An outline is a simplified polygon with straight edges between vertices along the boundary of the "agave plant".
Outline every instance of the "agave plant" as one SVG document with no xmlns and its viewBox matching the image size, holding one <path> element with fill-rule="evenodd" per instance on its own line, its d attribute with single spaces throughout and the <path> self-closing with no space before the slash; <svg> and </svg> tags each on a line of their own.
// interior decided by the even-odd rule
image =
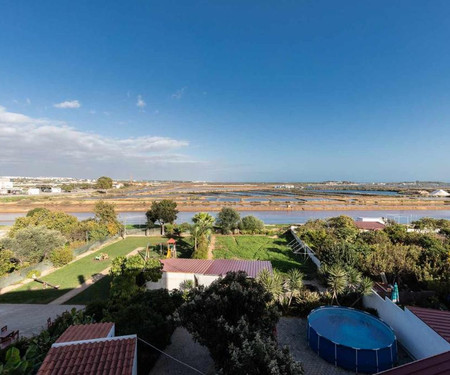
<svg viewBox="0 0 450 375">
<path fill-rule="evenodd" d="M 338 265 L 334 265 L 328 268 L 328 276 L 327 280 L 329 288 L 332 294 L 332 304 L 334 299 L 339 306 L 338 295 L 344 293 L 347 287 L 348 283 L 348 278 L 346 270 L 342 266 Z"/>
</svg>

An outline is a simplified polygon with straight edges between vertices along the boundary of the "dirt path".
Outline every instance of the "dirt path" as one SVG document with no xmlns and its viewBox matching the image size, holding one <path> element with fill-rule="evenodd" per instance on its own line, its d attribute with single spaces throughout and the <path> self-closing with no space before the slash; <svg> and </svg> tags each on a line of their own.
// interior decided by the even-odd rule
<svg viewBox="0 0 450 375">
<path fill-rule="evenodd" d="M 213 251 L 215 247 L 216 240 L 216 236 L 212 234 L 210 243 L 208 247 L 208 252 L 207 259 L 213 259 Z"/>
<path fill-rule="evenodd" d="M 72 298 L 85 290 L 90 286 L 104 277 L 108 274 L 111 267 L 109 267 L 104 270 L 93 277 L 88 279 L 82 284 L 63 295 L 48 304 L 52 305 L 59 305 L 63 304 Z M 144 249 L 144 247 L 138 247 L 127 255 L 127 257 L 135 255 L 140 251 Z"/>
</svg>

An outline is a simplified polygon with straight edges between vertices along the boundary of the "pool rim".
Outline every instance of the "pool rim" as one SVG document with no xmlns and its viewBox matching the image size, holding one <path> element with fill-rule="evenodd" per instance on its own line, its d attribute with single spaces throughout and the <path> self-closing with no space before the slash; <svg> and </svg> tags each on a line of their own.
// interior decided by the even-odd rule
<svg viewBox="0 0 450 375">
<path fill-rule="evenodd" d="M 307 319 L 308 328 L 307 333 L 308 339 L 309 341 L 309 328 L 312 328 L 318 336 L 323 337 L 328 340 L 332 343 L 336 345 L 343 346 L 356 350 L 380 350 L 386 348 L 390 348 L 394 343 L 397 344 L 397 338 L 395 332 L 391 326 L 380 318 L 373 315 L 365 311 L 361 310 L 351 307 L 331 305 L 327 305 L 323 306 L 320 306 L 314 309 L 308 314 Z M 329 338 L 324 335 L 320 334 L 317 330 L 312 327 L 309 319 L 312 314 L 318 310 L 325 309 L 331 309 L 334 308 L 345 310 L 352 310 L 361 313 L 363 313 L 380 322 L 390 329 L 393 335 L 394 339 L 390 345 L 377 348 L 359 348 L 348 345 L 341 343 L 336 342 Z"/>
</svg>

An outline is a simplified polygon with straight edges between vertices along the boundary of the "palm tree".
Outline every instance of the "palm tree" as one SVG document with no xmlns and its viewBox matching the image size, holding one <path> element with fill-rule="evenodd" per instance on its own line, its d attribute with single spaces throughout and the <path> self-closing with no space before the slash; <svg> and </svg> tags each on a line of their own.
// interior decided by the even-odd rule
<svg viewBox="0 0 450 375">
<path fill-rule="evenodd" d="M 303 287 L 303 274 L 297 269 L 292 269 L 288 271 L 288 273 L 287 278 L 285 282 L 285 286 L 287 294 L 287 309 L 291 305 L 293 298 L 298 296 L 300 293 Z"/>
<path fill-rule="evenodd" d="M 283 291 L 283 281 L 281 275 L 275 271 L 272 275 L 268 270 L 264 269 L 259 274 L 257 278 L 260 284 L 262 284 L 267 291 L 272 295 L 272 303 L 278 302 L 282 299 Z"/>
<path fill-rule="evenodd" d="M 364 296 L 371 295 L 372 293 L 373 283 L 371 279 L 367 277 L 362 277 L 361 281 L 360 281 L 358 290 L 359 296 L 357 299 L 351 306 L 352 307 Z"/>
<path fill-rule="evenodd" d="M 192 220 L 195 223 L 191 230 L 191 233 L 194 238 L 194 250 L 197 250 L 198 245 L 198 241 L 201 237 L 205 237 L 209 242 L 212 232 L 213 225 L 215 220 L 213 216 L 209 214 L 204 212 L 200 212 L 195 215 Z"/>
<path fill-rule="evenodd" d="M 348 284 L 347 273 L 345 269 L 341 265 L 336 264 L 328 268 L 328 279 L 327 279 L 329 287 L 332 293 L 332 304 L 335 299 L 339 306 L 338 295 L 343 293 L 346 289 Z"/>
</svg>

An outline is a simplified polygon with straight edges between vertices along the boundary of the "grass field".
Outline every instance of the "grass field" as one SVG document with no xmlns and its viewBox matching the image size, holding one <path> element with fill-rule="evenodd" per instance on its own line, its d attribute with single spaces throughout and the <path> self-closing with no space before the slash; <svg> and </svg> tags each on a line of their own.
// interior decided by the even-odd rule
<svg viewBox="0 0 450 375">
<path fill-rule="evenodd" d="M 293 254 L 291 250 L 287 245 L 290 240 L 289 237 L 283 236 L 274 238 L 267 236 L 261 236 L 241 235 L 239 236 L 217 236 L 215 247 L 213 254 L 215 259 L 242 259 L 265 260 L 271 261 L 273 268 L 283 273 L 292 268 L 299 268 L 305 275 L 315 273 L 315 265 L 307 258 Z"/>
<path fill-rule="evenodd" d="M 138 247 L 145 247 L 148 243 L 157 244 L 168 240 L 158 237 L 130 237 L 103 248 L 91 254 L 61 268 L 42 278 L 42 280 L 54 285 L 60 285 L 60 289 L 43 289 L 42 285 L 35 282 L 28 283 L 6 294 L 0 295 L 0 303 L 48 303 L 78 286 L 91 277 L 109 267 L 113 259 L 118 256 L 122 256 L 126 255 Z M 101 253 L 107 253 L 110 259 L 103 261 L 95 261 L 94 257 Z M 93 287 L 89 287 L 86 291 Z"/>
</svg>

